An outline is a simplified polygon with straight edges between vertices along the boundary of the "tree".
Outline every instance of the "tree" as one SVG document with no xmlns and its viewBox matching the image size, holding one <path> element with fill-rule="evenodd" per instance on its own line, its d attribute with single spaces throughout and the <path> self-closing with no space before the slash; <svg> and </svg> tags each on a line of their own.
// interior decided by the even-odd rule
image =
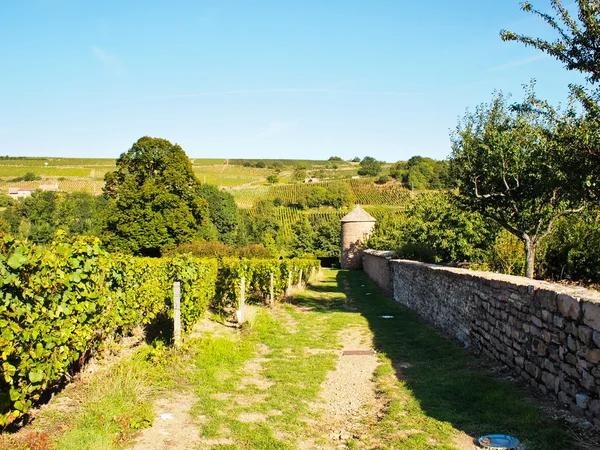
<svg viewBox="0 0 600 450">
<path fill-rule="evenodd" d="M 559 37 L 553 42 L 520 34 L 505 30 L 501 30 L 501 39 L 505 41 L 516 41 L 540 50 L 563 62 L 568 70 L 576 70 L 585 74 L 589 83 L 594 84 L 600 81 L 600 2 L 596 0 L 576 0 L 579 23 L 575 20 L 569 12 L 562 4 L 561 0 L 550 0 L 551 5 L 558 17 L 553 17 L 534 8 L 530 2 L 526 1 L 522 4 L 522 10 L 536 15 L 546 22 L 558 33 Z"/>
<path fill-rule="evenodd" d="M 19 200 L 14 206 L 7 209 L 6 219 L 13 225 L 17 222 L 16 234 L 24 239 L 29 239 L 35 243 L 43 244 L 51 242 L 58 227 L 55 213 L 59 202 L 59 196 L 56 192 L 36 190 L 30 196 Z M 19 219 L 9 217 L 13 214 Z"/>
<path fill-rule="evenodd" d="M 276 209 L 272 201 L 266 200 L 260 200 L 254 209 L 254 214 L 251 215 L 247 212 L 241 215 L 241 221 L 240 228 L 242 232 L 240 243 L 246 244 L 249 243 L 261 243 L 265 242 L 265 238 L 268 234 L 273 238 L 278 235 L 279 227 L 278 222 L 274 220 L 277 214 Z"/>
<path fill-rule="evenodd" d="M 374 177 L 378 175 L 382 170 L 380 162 L 374 158 L 369 156 L 365 156 L 360 162 L 360 168 L 358 171 L 358 175 L 369 176 Z"/>
<path fill-rule="evenodd" d="M 314 254 L 317 235 L 313 229 L 306 215 L 302 215 L 302 218 L 292 226 L 292 230 L 293 236 L 290 245 L 290 252 L 293 257 L 304 257 L 308 255 Z"/>
<path fill-rule="evenodd" d="M 198 195 L 207 201 L 210 220 L 217 230 L 219 241 L 230 245 L 236 243 L 237 239 L 237 232 L 239 221 L 239 211 L 234 199 L 230 193 L 222 191 L 216 186 L 207 184 L 203 184 L 198 187 L 196 191 Z"/>
<path fill-rule="evenodd" d="M 387 211 L 377 222 L 367 244 L 369 248 L 384 250 L 394 249 L 399 258 L 412 259 L 430 263 L 481 262 L 493 237 L 494 230 L 480 214 L 467 211 L 453 204 L 445 191 L 434 194 L 418 195 L 402 214 Z"/>
<path fill-rule="evenodd" d="M 336 216 L 328 216 L 324 219 L 318 218 L 318 220 L 312 222 L 316 235 L 314 241 L 315 255 L 321 257 L 334 257 L 339 256 L 340 251 L 341 233 L 341 228 L 339 220 Z"/>
<path fill-rule="evenodd" d="M 101 234 L 102 218 L 102 213 L 108 206 L 108 199 L 103 196 L 94 196 L 91 194 L 83 192 L 73 192 L 65 195 L 59 203 L 56 212 L 56 221 L 59 227 L 65 230 L 68 236 L 85 235 L 99 236 Z"/>
<path fill-rule="evenodd" d="M 293 180 L 297 182 L 301 182 L 303 181 L 307 178 L 307 174 L 306 170 L 300 169 L 298 168 L 294 170 L 292 177 Z"/>
<path fill-rule="evenodd" d="M 160 256 L 163 249 L 173 248 L 182 243 L 190 242 L 197 239 L 214 237 L 209 219 L 208 204 L 197 192 L 198 183 L 194 175 L 190 161 L 181 147 L 166 140 L 147 136 L 139 139 L 131 148 L 117 159 L 117 171 L 106 173 L 105 180 L 104 194 L 112 200 L 107 215 L 103 237 L 109 247 L 128 253 L 147 256 Z"/>
<path fill-rule="evenodd" d="M 266 179 L 269 184 L 275 184 L 279 182 L 279 178 L 277 174 L 275 173 L 270 175 L 266 177 Z"/>
<path fill-rule="evenodd" d="M 561 114 L 545 102 L 538 100 L 531 86 L 523 103 L 509 108 L 503 95 L 498 93 L 491 103 L 480 105 L 474 113 L 467 113 L 452 137 L 451 167 L 458 184 L 458 193 L 455 198 L 458 204 L 495 221 L 523 242 L 526 255 L 526 276 L 533 279 L 535 254 L 539 243 L 549 234 L 556 219 L 566 214 L 583 211 L 585 204 L 582 193 L 583 187 L 580 183 L 574 183 L 564 163 L 572 149 L 567 144 L 565 137 L 571 135 L 576 124 L 573 111 Z"/>
<path fill-rule="evenodd" d="M 543 51 L 563 63 L 567 69 L 582 72 L 592 86 L 600 82 L 600 2 L 596 0 L 576 0 L 578 21 L 559 0 L 550 0 L 551 7 L 555 12 L 555 17 L 534 8 L 530 2 L 526 1 L 522 4 L 522 9 L 537 16 L 547 23 L 557 34 L 556 40 L 552 41 L 528 36 L 505 30 L 501 30 L 501 38 L 505 41 L 516 41 Z M 586 194 L 596 201 L 600 200 L 600 89 L 589 91 L 582 86 L 570 85 L 572 96 L 579 100 L 583 107 L 583 113 L 579 119 L 579 126 L 570 138 L 573 153 L 570 159 L 572 168 L 579 178 L 584 180 L 586 187 Z"/>
</svg>

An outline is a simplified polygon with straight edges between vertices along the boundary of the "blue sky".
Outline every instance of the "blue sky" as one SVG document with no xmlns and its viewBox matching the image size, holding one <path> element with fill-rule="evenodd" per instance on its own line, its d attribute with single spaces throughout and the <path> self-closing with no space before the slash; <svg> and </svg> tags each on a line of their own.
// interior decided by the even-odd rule
<svg viewBox="0 0 600 450">
<path fill-rule="evenodd" d="M 449 132 L 467 109 L 490 100 L 495 88 L 521 99 L 521 86 L 536 78 L 538 95 L 556 104 L 567 100 L 569 82 L 581 82 L 581 75 L 564 70 L 561 64 L 535 50 L 499 40 L 500 29 L 548 37 L 548 28 L 535 16 L 521 11 L 518 0 L 431 0 L 424 2 L 397 0 L 300 0 L 170 1 L 0 0 L 0 155 L 114 157 L 128 150 L 139 137 L 149 135 L 179 143 L 190 157 L 326 159 L 334 154 L 345 159 L 369 155 L 392 163 L 417 154 L 443 160 L 450 152 Z M 549 0 L 534 0 L 534 5 L 547 11 Z"/>
</svg>

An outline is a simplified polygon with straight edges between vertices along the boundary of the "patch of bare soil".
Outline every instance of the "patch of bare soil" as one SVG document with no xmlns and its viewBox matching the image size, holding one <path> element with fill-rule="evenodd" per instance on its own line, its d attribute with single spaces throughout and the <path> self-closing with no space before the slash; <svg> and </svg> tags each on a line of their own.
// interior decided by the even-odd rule
<svg viewBox="0 0 600 450">
<path fill-rule="evenodd" d="M 238 333 L 238 329 L 237 324 L 227 321 L 223 323 L 218 322 L 205 317 L 195 324 L 190 334 L 190 337 L 204 337 L 208 334 L 218 337 L 231 337 Z"/>
<path fill-rule="evenodd" d="M 332 448 L 345 447 L 346 442 L 352 439 L 359 439 L 368 424 L 376 422 L 378 415 L 385 405 L 376 393 L 376 388 L 373 378 L 373 374 L 379 363 L 376 353 L 374 352 L 371 338 L 363 328 L 352 327 L 339 332 L 339 341 L 343 347 L 340 351 L 336 369 L 330 372 L 322 386 L 320 401 L 313 405 L 314 410 L 320 413 L 320 417 L 318 425 L 321 433 L 329 436 L 331 443 L 330 447 L 317 446 L 311 441 L 304 441 L 299 448 L 309 449 L 316 448 Z"/>
<path fill-rule="evenodd" d="M 252 385 L 261 390 L 266 390 L 272 386 L 274 382 L 272 382 L 262 375 L 263 368 L 263 364 L 270 359 L 263 357 L 269 353 L 269 348 L 263 344 L 258 344 L 257 346 L 258 356 L 246 362 L 243 369 L 245 375 L 241 380 L 237 390 L 244 390 L 247 386 Z"/>
<path fill-rule="evenodd" d="M 156 400 L 154 407 L 155 411 L 155 419 L 152 426 L 140 432 L 135 443 L 128 449 L 135 450 L 180 450 L 197 449 L 200 441 L 198 426 L 202 421 L 202 417 L 196 419 L 189 413 L 196 401 L 196 397 L 192 394 L 180 393 L 172 394 L 167 397 Z"/>
</svg>

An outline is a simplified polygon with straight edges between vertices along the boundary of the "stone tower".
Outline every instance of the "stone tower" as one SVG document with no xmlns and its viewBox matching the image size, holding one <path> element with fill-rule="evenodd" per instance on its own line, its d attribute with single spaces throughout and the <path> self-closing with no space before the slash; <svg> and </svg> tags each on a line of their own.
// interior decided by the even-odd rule
<svg viewBox="0 0 600 450">
<path fill-rule="evenodd" d="M 377 220 L 357 205 L 353 210 L 341 219 L 341 265 L 343 269 L 360 269 L 362 266 L 362 258 L 358 246 L 369 237 Z"/>
</svg>

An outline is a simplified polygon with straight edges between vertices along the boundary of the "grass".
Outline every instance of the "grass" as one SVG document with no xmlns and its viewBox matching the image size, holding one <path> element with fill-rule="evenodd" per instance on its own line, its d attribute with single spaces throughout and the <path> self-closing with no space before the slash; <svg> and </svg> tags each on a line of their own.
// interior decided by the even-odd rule
<svg viewBox="0 0 600 450">
<path fill-rule="evenodd" d="M 47 428 L 37 428 L 41 433 L 50 430 L 55 449 L 113 449 L 126 447 L 137 430 L 151 424 L 153 398 L 181 389 L 195 394 L 197 401 L 191 412 L 198 420 L 202 439 L 222 438 L 224 443 L 212 448 L 227 449 L 294 449 L 308 439 L 316 445 L 331 445 L 319 424 L 322 418 L 313 406 L 328 372 L 336 367 L 339 331 L 349 327 L 362 327 L 373 335 L 380 362 L 373 378 L 385 407 L 376 421 L 364 421 L 364 432 L 346 443 L 349 448 L 413 449 L 455 449 L 454 438 L 462 432 L 475 436 L 492 433 L 516 435 L 530 450 L 575 448 L 567 429 L 544 415 L 530 402 L 518 386 L 491 376 L 482 363 L 465 350 L 424 325 L 398 304 L 380 294 L 361 272 L 324 270 L 323 280 L 296 294 L 291 304 L 283 304 L 273 309 L 255 307 L 248 323 L 240 330 L 189 338 L 181 352 L 166 349 L 163 344 L 143 345 L 131 359 L 121 361 L 106 373 L 97 377 L 79 393 L 82 403 L 75 413 L 55 409 L 38 421 Z M 393 315 L 394 319 L 381 319 L 381 315 Z"/>
<path fill-rule="evenodd" d="M 513 384 L 493 377 L 482 367 L 482 363 L 457 344 L 442 337 L 436 332 L 420 323 L 414 316 L 398 304 L 380 294 L 361 272 L 338 272 L 339 283 L 348 283 L 357 307 L 368 321 L 375 338 L 375 343 L 384 363 L 377 371 L 376 378 L 380 389 L 390 400 L 387 412 L 375 431 L 383 437 L 391 448 L 427 448 L 421 441 L 427 434 L 437 441 L 443 442 L 453 430 L 461 430 L 472 436 L 496 433 L 509 434 L 517 437 L 526 444 L 528 450 L 575 448 L 566 427 L 543 415 L 526 397 L 521 389 Z M 424 430 L 424 436 L 414 434 L 407 438 L 394 436 L 399 429 L 414 429 Z M 380 319 L 381 315 L 394 315 L 392 320 Z"/>
</svg>

